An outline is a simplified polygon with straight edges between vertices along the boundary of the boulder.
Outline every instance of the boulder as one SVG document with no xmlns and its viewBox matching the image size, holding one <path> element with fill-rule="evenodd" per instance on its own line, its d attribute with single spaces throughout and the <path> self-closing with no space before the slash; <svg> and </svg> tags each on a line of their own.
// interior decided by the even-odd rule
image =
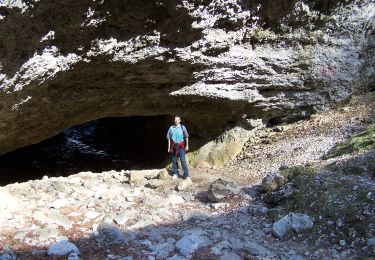
<svg viewBox="0 0 375 260">
<path fill-rule="evenodd" d="M 114 225 L 110 223 L 102 222 L 104 223 L 99 224 L 96 230 L 96 239 L 99 243 L 104 244 L 119 244 L 126 243 L 135 238 L 135 234 L 131 232 L 123 233 L 119 228 Z"/>
<path fill-rule="evenodd" d="M 270 250 L 259 244 L 252 241 L 245 241 L 242 246 L 244 250 L 249 252 L 252 255 L 257 256 L 261 256 L 265 258 L 269 258 L 271 259 L 274 257 L 276 257 Z"/>
<path fill-rule="evenodd" d="M 172 194 L 167 197 L 167 203 L 174 205 L 184 203 L 185 201 L 186 200 L 182 197 L 176 194 Z"/>
<path fill-rule="evenodd" d="M 257 217 L 262 217 L 266 216 L 267 212 L 268 212 L 268 208 L 260 205 L 258 205 L 252 204 L 254 205 L 250 205 L 248 209 L 248 213 L 252 216 Z"/>
<path fill-rule="evenodd" d="M 152 250 L 153 255 L 157 256 L 155 257 L 166 259 L 164 258 L 168 257 L 171 252 L 175 251 L 175 240 L 173 239 L 169 239 L 167 242 L 154 244 L 150 244 L 149 246 L 150 250 Z"/>
<path fill-rule="evenodd" d="M 167 203 L 167 199 L 166 198 L 156 194 L 145 194 L 143 201 L 144 206 L 150 208 L 157 208 Z"/>
<path fill-rule="evenodd" d="M 139 182 L 143 180 L 145 180 L 146 176 L 146 175 L 141 172 L 135 171 L 133 172 L 131 172 L 130 175 L 130 182 Z"/>
<path fill-rule="evenodd" d="M 228 250 L 233 249 L 233 248 L 230 242 L 226 240 L 224 240 L 216 244 L 212 245 L 211 250 L 211 252 L 215 255 L 221 255 L 224 253 L 222 252 L 227 252 Z M 220 232 L 218 235 L 219 236 L 221 236 Z"/>
<path fill-rule="evenodd" d="M 273 230 L 275 234 L 279 237 L 283 237 L 288 231 L 292 230 L 296 232 L 301 232 L 299 231 L 309 229 L 313 227 L 313 219 L 309 216 L 305 214 L 297 213 L 292 213 L 292 212 L 277 221 L 273 224 Z"/>
<path fill-rule="evenodd" d="M 138 218 L 140 214 L 139 211 L 132 209 L 126 209 L 128 210 L 124 210 L 118 213 L 113 217 L 113 220 L 116 224 L 120 225 L 124 225 L 128 220 L 132 219 L 136 219 Z"/>
<path fill-rule="evenodd" d="M 147 180 L 147 184 L 145 186 L 152 189 L 156 189 L 160 187 L 163 187 L 165 183 L 165 181 L 160 179 L 152 179 L 148 181 Z"/>
<path fill-rule="evenodd" d="M 190 179 L 185 179 L 187 180 L 182 180 L 178 185 L 176 188 L 178 191 L 182 191 L 185 190 L 192 185 L 192 180 Z"/>
<path fill-rule="evenodd" d="M 210 244 L 210 240 L 200 231 L 191 231 L 191 232 L 183 237 L 178 241 L 177 242 L 175 246 L 178 251 L 185 256 L 189 256 L 190 255 L 200 248 L 206 246 Z"/>
<path fill-rule="evenodd" d="M 165 169 L 160 170 L 157 177 L 158 177 L 159 180 L 169 180 L 170 178 L 169 171 L 168 173 L 167 169 L 163 168 Z"/>
<path fill-rule="evenodd" d="M 195 209 L 188 211 L 183 214 L 182 219 L 185 221 L 187 221 L 191 219 L 205 220 L 206 219 L 210 216 L 206 211 L 199 209 Z"/>
<path fill-rule="evenodd" d="M 241 190 L 241 186 L 240 188 L 237 184 L 220 179 L 219 179 L 212 183 L 209 187 L 209 188 L 207 192 L 207 196 L 210 201 L 215 202 L 219 202 L 223 200 L 229 195 L 234 194 L 238 194 Z"/>
<path fill-rule="evenodd" d="M 68 240 L 62 240 L 49 246 L 47 250 L 47 254 L 51 257 L 62 256 L 68 256 L 73 254 L 75 255 L 79 255 L 80 253 L 79 248 L 78 250 L 77 246 L 72 243 L 67 241 Z"/>
<path fill-rule="evenodd" d="M 261 197 L 263 201 L 270 203 L 277 203 L 285 199 L 290 198 L 294 195 L 295 191 L 295 190 L 290 183 L 287 183 L 278 190 L 276 190 L 278 191 L 268 192 Z"/>
<path fill-rule="evenodd" d="M 271 192 L 276 190 L 282 186 L 287 182 L 287 178 L 286 178 L 278 173 L 279 172 L 274 172 L 269 174 L 262 180 L 261 188 L 262 187 L 263 192 Z"/>
<path fill-rule="evenodd" d="M 40 228 L 38 229 L 32 230 L 32 232 L 36 237 L 37 235 L 38 243 L 44 243 L 53 239 L 57 238 L 59 235 L 59 231 L 55 228 L 53 226 L 51 227 Z"/>
</svg>

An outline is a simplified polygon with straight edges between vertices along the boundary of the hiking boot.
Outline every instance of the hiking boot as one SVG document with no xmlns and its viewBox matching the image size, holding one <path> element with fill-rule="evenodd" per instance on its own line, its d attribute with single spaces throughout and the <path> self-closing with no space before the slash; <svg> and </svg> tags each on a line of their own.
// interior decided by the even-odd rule
<svg viewBox="0 0 375 260">
<path fill-rule="evenodd" d="M 172 179 L 173 180 L 177 178 L 178 177 L 177 174 L 173 174 Z"/>
</svg>

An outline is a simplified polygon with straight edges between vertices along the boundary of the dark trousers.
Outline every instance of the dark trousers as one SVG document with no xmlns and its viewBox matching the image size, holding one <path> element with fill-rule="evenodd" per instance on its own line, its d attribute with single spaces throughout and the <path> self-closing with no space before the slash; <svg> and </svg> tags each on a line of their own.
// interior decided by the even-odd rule
<svg viewBox="0 0 375 260">
<path fill-rule="evenodd" d="M 172 166 L 173 174 L 179 175 L 178 174 L 178 165 L 177 158 L 180 157 L 180 159 L 184 175 L 183 173 L 184 178 L 185 177 L 189 177 L 189 174 L 187 165 L 185 157 L 185 151 L 183 148 L 179 147 L 179 153 L 178 155 L 174 154 L 172 156 Z"/>
</svg>

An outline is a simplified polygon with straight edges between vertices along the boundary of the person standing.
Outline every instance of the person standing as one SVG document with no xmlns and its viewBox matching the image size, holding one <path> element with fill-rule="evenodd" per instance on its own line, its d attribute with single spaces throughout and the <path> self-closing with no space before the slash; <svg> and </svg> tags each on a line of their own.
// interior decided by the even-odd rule
<svg viewBox="0 0 375 260">
<path fill-rule="evenodd" d="M 183 178 L 186 179 L 191 180 L 188 169 L 185 156 L 185 152 L 189 150 L 189 145 L 188 138 L 189 136 L 185 126 L 181 124 L 181 120 L 180 116 L 174 116 L 174 125 L 170 126 L 167 133 L 168 145 L 168 153 L 172 153 L 172 168 L 173 172 L 172 179 L 176 179 L 178 176 L 178 165 L 177 158 L 180 157 L 181 164 L 183 171 Z"/>
</svg>

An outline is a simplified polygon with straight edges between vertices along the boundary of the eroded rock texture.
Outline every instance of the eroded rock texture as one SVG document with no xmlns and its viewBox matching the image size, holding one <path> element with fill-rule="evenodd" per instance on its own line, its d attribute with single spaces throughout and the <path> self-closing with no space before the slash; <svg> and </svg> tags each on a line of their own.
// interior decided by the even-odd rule
<svg viewBox="0 0 375 260">
<path fill-rule="evenodd" d="M 192 131 L 204 136 L 215 136 L 230 123 L 246 119 L 259 119 L 276 123 L 306 116 L 325 109 L 331 104 L 355 92 L 374 85 L 374 25 L 375 4 L 370 0 L 288 0 L 275 1 L 247 0 L 162 0 L 158 1 L 140 0 L 108 1 L 72 0 L 50 1 L 1 1 L 0 13 L 0 154 L 43 140 L 56 134 L 68 127 L 102 117 L 118 116 L 179 114 L 190 119 Z"/>
</svg>

